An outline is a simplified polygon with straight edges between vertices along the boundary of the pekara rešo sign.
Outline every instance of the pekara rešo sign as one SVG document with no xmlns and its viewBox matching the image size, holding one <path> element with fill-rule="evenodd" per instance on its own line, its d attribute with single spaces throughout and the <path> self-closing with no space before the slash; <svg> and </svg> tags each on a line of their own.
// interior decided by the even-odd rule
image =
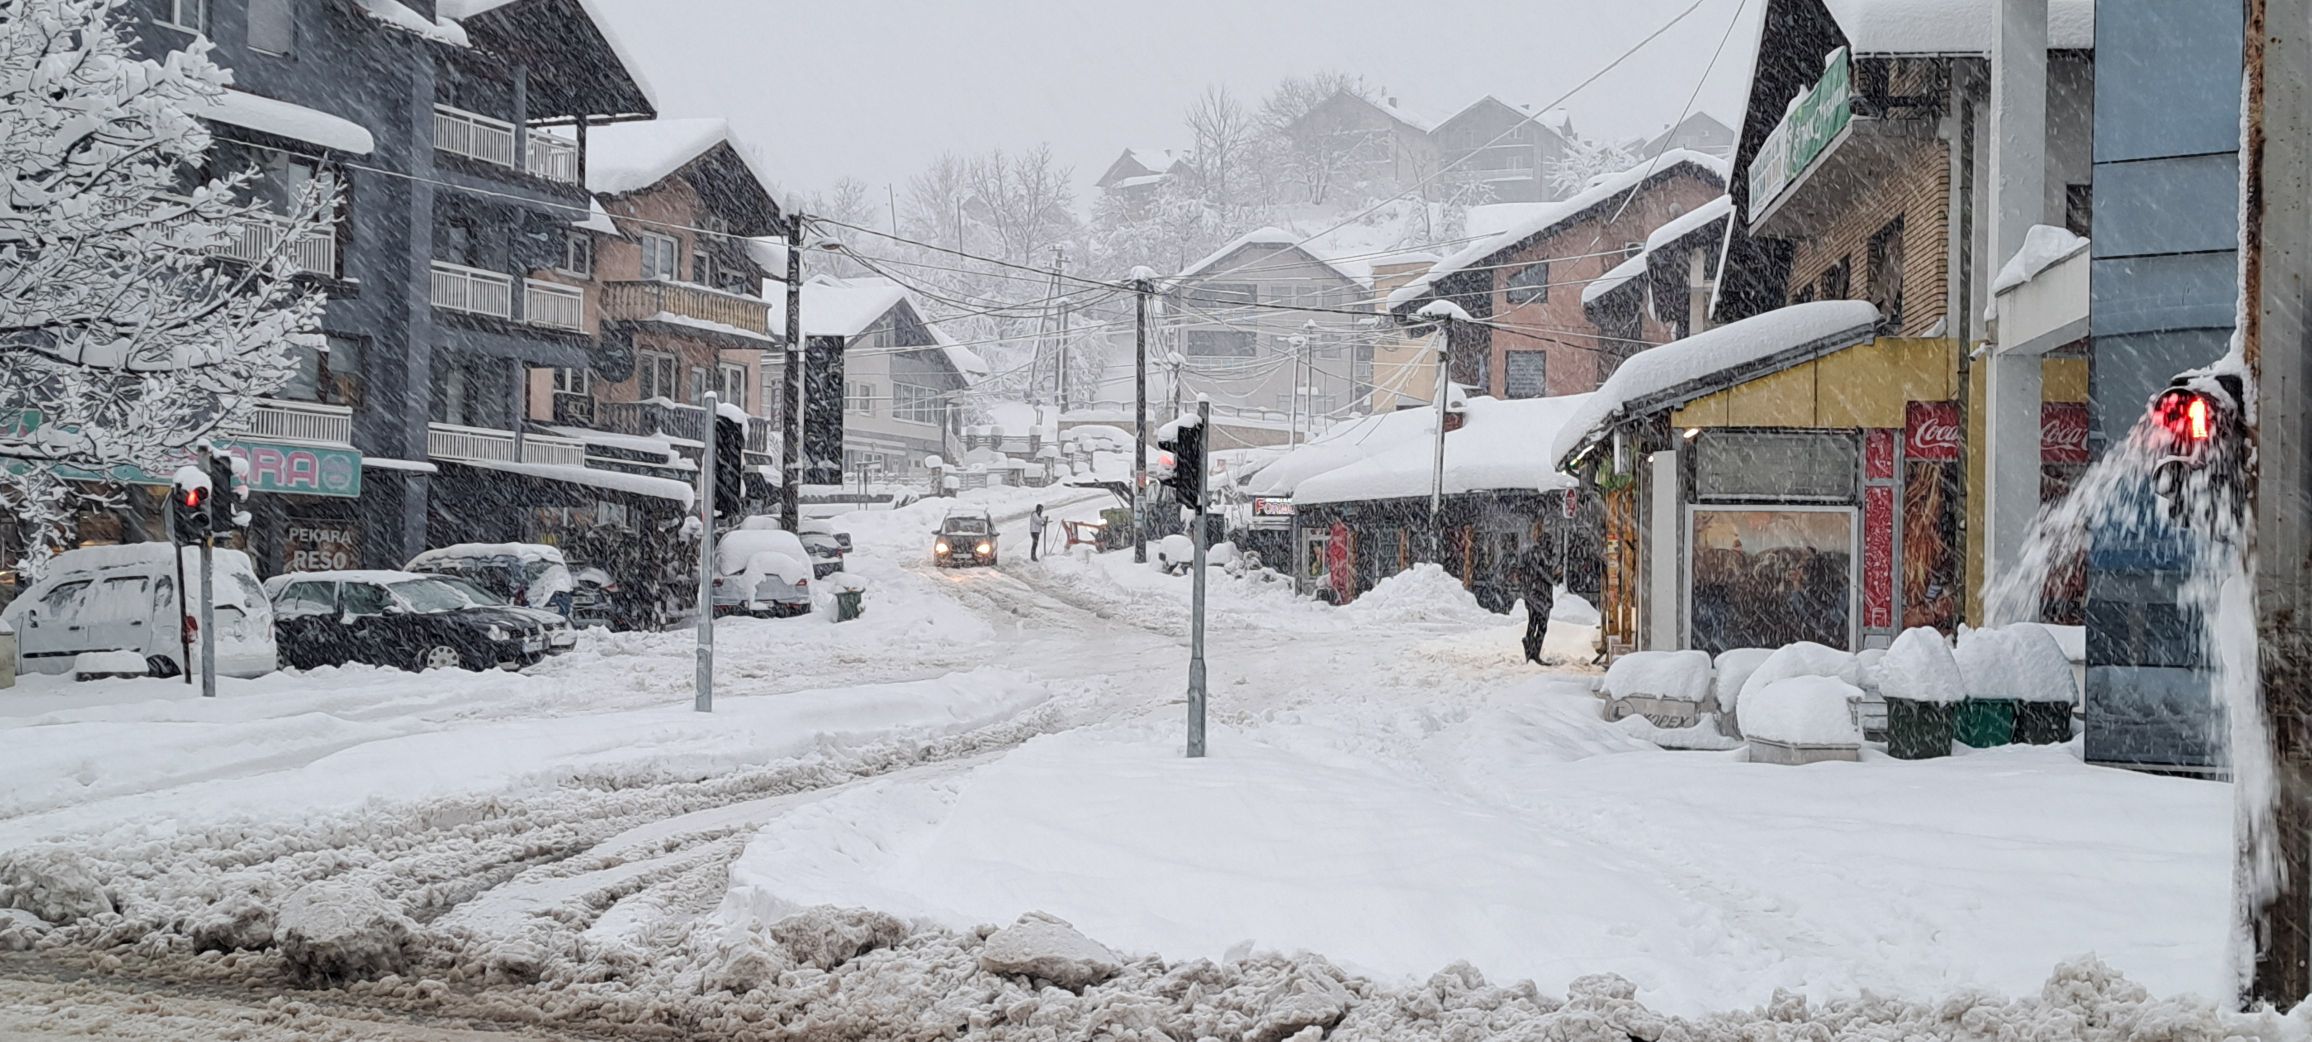
<svg viewBox="0 0 2312 1042">
<path fill-rule="evenodd" d="M 218 444 L 249 463 L 247 480 L 249 491 L 347 498 L 360 497 L 362 455 L 356 450 L 234 439 L 220 439 Z M 110 480 L 128 484 L 168 486 L 170 480 L 131 466 L 117 467 L 108 475 L 68 466 L 57 466 L 58 473 L 77 480 L 92 481 Z M 27 435 L 41 424 L 41 415 L 37 410 L 27 410 L 0 423 L 0 434 Z M 24 467 L 24 461 L 0 459 L 0 465 Z M 192 463 L 192 453 L 186 452 L 183 463 Z"/>
<path fill-rule="evenodd" d="M 1794 100 L 1781 121 L 1761 145 L 1747 171 L 1749 195 L 1748 218 L 1755 221 L 1823 152 L 1850 120 L 1851 59 L 1848 50 L 1842 46 L 1827 56 L 1823 77 L 1805 94 Z"/>
</svg>

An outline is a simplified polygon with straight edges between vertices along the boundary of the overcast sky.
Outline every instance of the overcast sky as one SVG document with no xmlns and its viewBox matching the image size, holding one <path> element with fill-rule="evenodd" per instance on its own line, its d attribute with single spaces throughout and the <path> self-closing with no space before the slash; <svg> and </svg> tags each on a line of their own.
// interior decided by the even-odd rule
<svg viewBox="0 0 2312 1042">
<path fill-rule="evenodd" d="M 1180 0 L 1130 4 L 1072 0 L 600 0 L 615 30 L 633 46 L 666 116 L 726 116 L 792 191 L 818 191 L 843 175 L 899 185 L 941 152 L 1049 144 L 1075 172 L 1080 194 L 1123 147 L 1176 148 L 1187 144 L 1180 114 L 1207 84 L 1223 84 L 1254 106 L 1280 76 L 1333 69 L 1359 74 L 1415 109 L 1446 114 L 1489 92 L 1514 105 L 1545 106 L 1694 2 L 1679 0 Z M 1703 85 L 1695 107 L 1731 124 L 1738 115 L 1762 0 L 1703 0 L 1700 7 L 1614 72 L 1564 102 L 1584 136 L 1617 138 L 1653 134 L 1679 116 L 1739 6 L 1741 23 Z"/>
</svg>

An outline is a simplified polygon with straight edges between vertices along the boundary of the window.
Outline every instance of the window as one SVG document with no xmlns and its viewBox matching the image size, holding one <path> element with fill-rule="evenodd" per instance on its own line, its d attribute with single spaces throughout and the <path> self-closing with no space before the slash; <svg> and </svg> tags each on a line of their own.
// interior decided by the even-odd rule
<svg viewBox="0 0 2312 1042">
<path fill-rule="evenodd" d="M 1504 376 L 1504 396 L 1511 399 L 1543 397 L 1547 395 L 1546 372 L 1547 353 L 1542 350 L 1510 350 L 1505 353 Z"/>
<path fill-rule="evenodd" d="M 165 7 L 168 12 L 163 24 L 191 32 L 206 32 L 207 0 L 165 0 Z"/>
<path fill-rule="evenodd" d="M 384 615 L 390 597 L 384 587 L 369 583 L 346 583 L 341 585 L 340 602 L 345 613 L 357 616 Z"/>
<path fill-rule="evenodd" d="M 294 212 L 301 206 L 311 185 L 322 177 L 317 160 L 275 151 L 264 153 L 257 163 L 258 173 L 251 186 L 255 198 L 276 213 L 286 214 Z"/>
<path fill-rule="evenodd" d="M 676 359 L 672 355 L 654 352 L 643 352 L 638 354 L 637 374 L 638 386 L 637 391 L 639 399 L 646 400 L 662 398 L 672 400 L 678 392 Z"/>
<path fill-rule="evenodd" d="M 1190 292 L 1190 307 L 1207 309 L 1239 306 L 1257 303 L 1259 299 L 1257 287 L 1249 283 L 1208 283 Z"/>
<path fill-rule="evenodd" d="M 723 364 L 718 366 L 718 382 L 717 391 L 721 401 L 736 405 L 743 409 L 750 408 L 747 373 L 743 365 Z"/>
<path fill-rule="evenodd" d="M 1695 494 L 1698 499 L 1715 500 L 1821 501 L 1842 502 L 1855 498 L 1860 456 L 1853 438 L 1840 433 L 1747 431 L 1722 429 L 1709 431 L 1695 442 Z"/>
<path fill-rule="evenodd" d="M 277 397 L 299 401 L 323 401 L 324 373 L 326 349 L 318 345 L 296 344 L 287 351 L 292 370 L 286 382 L 272 393 Z"/>
<path fill-rule="evenodd" d="M 638 235 L 641 252 L 641 278 L 648 279 L 679 280 L 679 242 L 671 237 L 645 232 Z"/>
<path fill-rule="evenodd" d="M 1824 300 L 1839 300 L 1847 298 L 1851 287 L 1850 267 L 1849 258 L 1842 257 L 1839 261 L 1824 271 L 1820 278 L 1820 298 Z"/>
<path fill-rule="evenodd" d="M 1549 280 L 1549 264 L 1545 261 L 1527 265 L 1517 270 L 1509 277 L 1506 292 L 1508 304 L 1514 306 L 1545 302 L 1548 298 Z"/>
<path fill-rule="evenodd" d="M 429 418 L 436 422 L 468 426 L 504 429 L 511 426 L 514 403 L 513 364 L 475 356 L 463 356 L 449 350 L 436 348 L 431 371 L 431 409 Z"/>
<path fill-rule="evenodd" d="M 1814 284 L 1810 282 L 1801 286 L 1791 293 L 1790 303 L 1795 304 L 1813 302 L 1816 293 Z"/>
<path fill-rule="evenodd" d="M 59 584 L 45 595 L 38 604 L 44 613 L 55 619 L 68 619 L 75 623 L 80 621 L 77 616 L 85 599 L 90 591 L 91 581 L 77 581 Z"/>
<path fill-rule="evenodd" d="M 365 340 L 328 334 L 325 338 L 326 352 L 322 360 L 322 385 L 326 396 L 323 401 L 357 407 L 363 401 L 363 360 Z"/>
<path fill-rule="evenodd" d="M 845 408 L 847 412 L 863 415 L 873 415 L 875 398 L 873 385 L 862 382 L 846 383 L 846 397 Z"/>
<path fill-rule="evenodd" d="M 716 280 L 716 267 L 712 255 L 706 251 L 702 240 L 694 247 L 691 257 L 691 265 L 692 281 L 704 285 L 713 285 Z"/>
<path fill-rule="evenodd" d="M 593 239 L 589 234 L 574 232 L 567 236 L 565 246 L 565 257 L 560 268 L 563 272 L 582 277 L 590 277 L 593 270 Z"/>
<path fill-rule="evenodd" d="M 553 392 L 583 395 L 591 394 L 592 374 L 589 368 L 558 368 L 554 370 L 553 383 Z"/>
<path fill-rule="evenodd" d="M 698 406 L 703 405 L 704 395 L 707 385 L 707 370 L 699 367 L 690 367 L 689 373 L 687 405 Z"/>
<path fill-rule="evenodd" d="M 1226 356 L 1231 357 L 1252 357 L 1256 352 L 1256 333 L 1243 330 L 1200 330 L 1190 329 L 1182 332 L 1182 348 L 1185 355 L 1196 357 Z"/>
<path fill-rule="evenodd" d="M 936 424 L 940 421 L 942 404 L 940 394 L 931 388 L 905 384 L 895 384 L 893 388 L 894 409 L 892 414 L 899 420 L 927 424 Z"/>
<path fill-rule="evenodd" d="M 255 50 L 280 55 L 292 53 L 295 41 L 295 27 L 294 0 L 249 0 L 247 33 L 248 45 Z"/>
<path fill-rule="evenodd" d="M 1868 244 L 1867 257 L 1870 300 L 1878 308 L 1889 328 L 1900 328 L 1903 322 L 1904 256 L 1904 220 L 1898 217 L 1873 235 Z"/>
<path fill-rule="evenodd" d="M 326 614 L 334 611 L 335 583 L 307 581 L 290 584 L 276 601 L 274 607 L 277 616 L 286 617 Z"/>
</svg>

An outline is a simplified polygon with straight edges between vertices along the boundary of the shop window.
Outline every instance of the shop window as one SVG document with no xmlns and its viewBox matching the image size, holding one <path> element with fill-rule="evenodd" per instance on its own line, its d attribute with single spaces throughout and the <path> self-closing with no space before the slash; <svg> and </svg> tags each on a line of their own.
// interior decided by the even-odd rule
<svg viewBox="0 0 2312 1042">
<path fill-rule="evenodd" d="M 1542 350 L 1512 350 L 1504 354 L 1504 393 L 1507 398 L 1534 398 L 1547 396 L 1547 353 Z"/>
<path fill-rule="evenodd" d="M 1903 322 L 1904 258 L 1904 220 L 1900 216 L 1872 235 L 1868 245 L 1868 272 L 1870 300 L 1878 308 L 1887 327 L 1899 329 Z"/>
<path fill-rule="evenodd" d="M 1800 431 L 1756 431 L 1719 429 L 1707 432 L 1694 441 L 1696 499 L 1822 502 L 1851 502 L 1855 495 L 1860 453 L 1854 439 L 1844 433 Z"/>
<path fill-rule="evenodd" d="M 1550 270 L 1548 262 L 1540 261 L 1525 266 L 1515 271 L 1508 279 L 1506 290 L 1506 299 L 1511 307 L 1544 302 L 1548 299 Z"/>
<path fill-rule="evenodd" d="M 1804 640 L 1852 650 L 1851 622 L 1855 595 L 1855 513 L 1851 508 L 1753 507 L 1697 507 L 1690 512 L 1690 646 L 1714 654 L 1739 647 L 1777 647 Z"/>
</svg>

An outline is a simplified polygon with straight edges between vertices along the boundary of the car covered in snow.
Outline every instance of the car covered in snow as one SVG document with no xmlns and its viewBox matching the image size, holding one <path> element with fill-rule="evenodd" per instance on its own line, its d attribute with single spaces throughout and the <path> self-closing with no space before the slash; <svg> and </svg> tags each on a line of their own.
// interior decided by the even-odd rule
<svg viewBox="0 0 2312 1042">
<path fill-rule="evenodd" d="M 181 566 L 193 598 L 184 601 L 178 594 L 179 560 L 166 542 L 76 548 L 51 559 L 42 577 L 0 611 L 0 619 L 16 631 L 20 657 L 27 672 L 70 673 L 75 659 L 87 652 L 132 652 L 143 658 L 151 676 L 178 676 L 186 667 L 187 637 L 198 655 L 199 549 L 182 547 Z M 277 669 L 273 614 L 248 556 L 239 550 L 219 549 L 212 552 L 216 669 L 226 676 L 253 677 Z"/>
<path fill-rule="evenodd" d="M 935 538 L 933 549 L 934 564 L 939 567 L 992 566 L 997 565 L 999 552 L 997 531 L 991 516 L 984 511 L 956 510 L 950 512 L 942 521 Z"/>
<path fill-rule="evenodd" d="M 536 623 L 547 636 L 547 654 L 559 654 L 574 648 L 576 637 L 571 620 L 552 610 L 513 604 L 497 594 L 467 579 L 451 575 L 437 575 L 436 580 L 463 594 L 474 606 L 504 609 L 516 613 Z"/>
<path fill-rule="evenodd" d="M 807 519 L 801 523 L 799 537 L 810 557 L 815 579 L 824 579 L 843 569 L 850 547 L 848 534 L 836 532 L 828 521 Z"/>
<path fill-rule="evenodd" d="M 566 618 L 571 614 L 575 580 L 566 559 L 557 546 L 529 543 L 463 543 L 424 551 L 409 561 L 406 571 L 461 577 L 499 597 L 507 603 L 554 611 Z"/>
<path fill-rule="evenodd" d="M 796 534 L 774 529 L 745 528 L 720 535 L 714 548 L 716 571 L 711 584 L 715 615 L 746 614 L 762 618 L 807 614 L 812 608 L 810 584 L 813 572 L 808 551 Z"/>
<path fill-rule="evenodd" d="M 534 663 L 547 653 L 550 641 L 542 625 L 511 608 L 478 606 L 441 578 L 412 571 L 351 571 L 291 572 L 268 580 L 266 588 L 273 598 L 275 628 L 283 662 L 298 668 L 362 663 L 413 670 L 517 668 Z"/>
</svg>

